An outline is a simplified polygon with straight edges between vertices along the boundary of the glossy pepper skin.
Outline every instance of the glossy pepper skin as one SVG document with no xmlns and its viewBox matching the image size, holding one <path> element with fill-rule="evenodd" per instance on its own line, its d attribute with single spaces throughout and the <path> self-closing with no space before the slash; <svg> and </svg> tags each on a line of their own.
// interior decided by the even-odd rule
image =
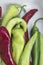
<svg viewBox="0 0 43 65">
<path fill-rule="evenodd" d="M 34 15 L 38 10 L 36 9 L 32 9 L 29 11 L 22 17 L 26 22 L 28 24 L 29 21 Z M 29 39 L 28 34 L 28 29 L 25 33 L 24 37 L 25 41 L 25 43 L 27 43 Z"/>
<path fill-rule="evenodd" d="M 11 47 L 10 36 L 6 28 L 4 27 L 0 27 L 0 54 L 2 58 L 6 65 L 16 65 L 16 64 L 13 59 L 12 54 Z"/>
</svg>

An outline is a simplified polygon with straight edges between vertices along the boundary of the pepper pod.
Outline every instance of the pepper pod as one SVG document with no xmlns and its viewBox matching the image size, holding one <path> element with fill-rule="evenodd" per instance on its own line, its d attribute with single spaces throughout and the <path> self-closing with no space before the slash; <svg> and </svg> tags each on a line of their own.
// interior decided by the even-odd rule
<svg viewBox="0 0 43 65">
<path fill-rule="evenodd" d="M 40 32 L 40 56 L 39 65 L 43 65 L 43 36 Z"/>
<path fill-rule="evenodd" d="M 7 65 L 16 65 L 15 61 L 13 60 L 11 47 L 10 36 L 8 31 L 5 27 L 1 26 L 0 29 L 0 53 L 1 57 L 5 63 Z"/>
<path fill-rule="evenodd" d="M 39 47 L 40 43 L 40 38 L 39 34 L 40 36 L 38 28 L 35 26 L 34 25 L 31 31 L 31 35 L 32 37 L 37 30 L 38 33 L 37 38 L 33 47 L 32 52 L 32 64 L 34 65 L 38 65 L 39 63 L 39 49 L 40 45 Z"/>
<path fill-rule="evenodd" d="M 24 19 L 27 24 L 28 24 L 29 20 L 33 17 L 38 10 L 39 9 L 32 9 L 26 13 L 22 18 Z M 26 43 L 27 43 L 29 39 L 28 34 L 28 29 L 27 29 L 24 36 L 25 42 Z"/>
<path fill-rule="evenodd" d="M 36 25 L 36 24 L 39 20 L 43 20 L 43 18 L 40 18 L 36 20 L 33 27 L 31 31 L 31 37 L 37 30 L 38 34 L 38 35 L 34 45 L 32 51 L 32 65 L 39 65 L 39 64 L 40 60 L 39 62 L 40 56 L 40 43 L 41 45 L 40 38 L 40 34 L 39 30 Z"/>
</svg>

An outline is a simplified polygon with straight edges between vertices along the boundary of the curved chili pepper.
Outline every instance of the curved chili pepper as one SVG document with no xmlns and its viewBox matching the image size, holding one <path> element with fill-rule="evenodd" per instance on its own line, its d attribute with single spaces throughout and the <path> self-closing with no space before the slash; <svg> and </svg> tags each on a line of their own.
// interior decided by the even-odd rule
<svg viewBox="0 0 43 65">
<path fill-rule="evenodd" d="M 11 45 L 10 42 L 11 44 L 10 40 L 10 36 L 6 28 L 1 26 L 0 29 L 0 54 L 2 58 L 6 64 L 7 65 L 16 65 L 16 64 L 13 59 L 12 55 L 11 51 L 12 53 L 11 49 Z"/>
<path fill-rule="evenodd" d="M 26 21 L 27 24 L 28 22 L 38 10 L 36 9 L 32 9 L 26 13 L 22 18 Z M 27 43 L 28 39 L 29 41 L 28 34 L 28 29 L 25 33 L 24 37 L 25 39 L 25 43 Z"/>
<path fill-rule="evenodd" d="M 28 23 L 28 22 L 38 10 L 36 9 L 32 9 L 26 13 L 22 18 Z"/>
</svg>

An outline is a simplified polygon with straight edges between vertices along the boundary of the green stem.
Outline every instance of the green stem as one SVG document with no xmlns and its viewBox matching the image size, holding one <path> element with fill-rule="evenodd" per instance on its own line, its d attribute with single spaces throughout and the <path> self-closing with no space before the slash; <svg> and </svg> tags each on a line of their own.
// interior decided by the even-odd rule
<svg viewBox="0 0 43 65">
<path fill-rule="evenodd" d="M 23 12 L 26 12 L 25 8 L 24 8 L 26 5 L 20 6 L 21 9 L 20 11 L 19 14 L 17 15 L 19 17 L 21 13 L 23 11 Z M 18 15 L 19 15 L 19 16 Z"/>
<path fill-rule="evenodd" d="M 36 24 L 39 20 L 43 20 L 43 18 L 39 18 L 35 21 L 34 26 L 36 26 Z"/>
</svg>

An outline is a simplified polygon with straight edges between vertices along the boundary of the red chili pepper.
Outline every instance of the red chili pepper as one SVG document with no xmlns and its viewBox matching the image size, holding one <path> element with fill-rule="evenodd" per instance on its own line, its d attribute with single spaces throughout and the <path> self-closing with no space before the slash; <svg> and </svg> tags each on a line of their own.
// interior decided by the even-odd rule
<svg viewBox="0 0 43 65">
<path fill-rule="evenodd" d="M 26 21 L 27 24 L 28 22 L 38 10 L 36 9 L 32 9 L 26 13 L 22 18 Z M 25 33 L 24 37 L 25 39 L 25 43 L 27 43 L 28 39 L 29 41 L 28 34 L 28 29 Z"/>
<path fill-rule="evenodd" d="M 11 46 L 11 41 L 10 43 L 11 39 L 10 41 L 10 36 L 6 28 L 2 26 L 0 28 L 0 54 L 2 58 L 6 65 L 16 65 L 16 64 L 13 59 L 12 55 Z"/>
<path fill-rule="evenodd" d="M 22 18 L 26 21 L 27 24 L 28 22 L 38 10 L 36 9 L 32 9 L 26 13 Z"/>
<path fill-rule="evenodd" d="M 2 16 L 2 8 L 0 6 L 0 19 Z"/>
</svg>

